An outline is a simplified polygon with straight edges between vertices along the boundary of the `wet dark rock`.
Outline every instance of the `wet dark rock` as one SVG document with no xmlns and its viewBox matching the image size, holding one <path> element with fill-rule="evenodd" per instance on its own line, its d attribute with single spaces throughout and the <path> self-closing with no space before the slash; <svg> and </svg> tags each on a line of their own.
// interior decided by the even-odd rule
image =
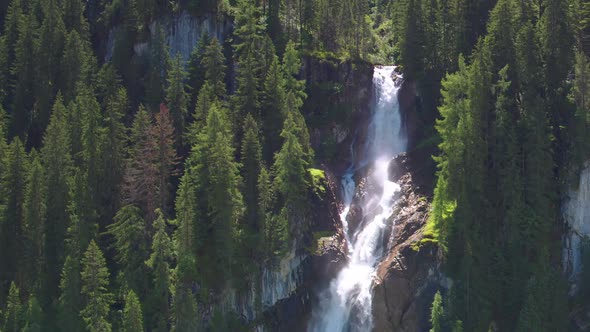
<svg viewBox="0 0 590 332">
<path fill-rule="evenodd" d="M 440 260 L 438 246 L 433 241 L 423 241 L 423 234 L 429 212 L 430 204 L 427 198 L 414 179 L 416 172 L 412 167 L 415 165 L 407 154 L 403 154 L 391 160 L 390 166 L 390 179 L 398 183 L 401 188 L 400 197 L 396 203 L 393 214 L 389 221 L 391 228 L 386 236 L 386 254 L 377 269 L 373 289 L 373 303 L 374 331 L 427 331 L 429 327 L 429 311 L 433 296 L 436 291 L 440 286 L 444 278 L 438 271 Z"/>
</svg>

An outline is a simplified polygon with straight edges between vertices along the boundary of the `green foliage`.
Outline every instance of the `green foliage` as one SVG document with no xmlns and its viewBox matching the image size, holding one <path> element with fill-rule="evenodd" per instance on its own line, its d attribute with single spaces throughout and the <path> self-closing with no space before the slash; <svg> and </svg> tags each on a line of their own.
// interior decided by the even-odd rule
<svg viewBox="0 0 590 332">
<path fill-rule="evenodd" d="M 114 223 L 108 226 L 108 233 L 114 237 L 114 241 L 113 246 L 116 250 L 116 259 L 120 266 L 121 270 L 130 289 L 141 294 L 148 286 L 147 270 L 144 262 L 149 258 L 149 245 L 147 225 L 144 219 L 142 218 L 140 209 L 132 205 L 127 205 L 120 209 L 114 217 Z"/>
<path fill-rule="evenodd" d="M 440 293 L 441 292 L 437 292 L 434 297 L 431 309 L 431 314 L 430 321 L 432 325 L 430 332 L 443 332 L 444 314 L 444 310 L 442 304 L 442 297 Z"/>
<path fill-rule="evenodd" d="M 46 200 L 45 175 L 43 167 L 41 163 L 39 155 L 33 150 L 31 164 L 29 168 L 27 176 L 23 210 L 24 211 L 23 222 L 24 234 L 26 250 L 24 260 L 26 267 L 26 271 L 24 274 L 26 289 L 33 290 L 38 290 L 40 285 L 41 277 L 41 269 L 43 261 L 44 247 L 45 214 L 46 210 L 45 204 Z"/>
<path fill-rule="evenodd" d="M 24 247 L 25 236 L 23 228 L 24 223 L 23 218 L 25 198 L 25 183 L 28 166 L 28 160 L 23 145 L 19 139 L 15 138 L 8 148 L 6 153 L 2 158 L 6 170 L 1 176 L 3 206 L 2 221 L 0 225 L 0 279 L 6 283 L 3 288 L 6 290 L 9 282 L 14 281 L 21 283 L 24 276 L 18 274 L 20 265 L 22 261 L 22 256 L 13 253 L 24 253 Z"/>
<path fill-rule="evenodd" d="M 93 332 L 102 332 L 111 331 L 111 323 L 107 320 L 111 305 L 113 302 L 113 295 L 108 291 L 109 281 L 109 274 L 103 254 L 94 240 L 89 243 L 88 248 L 83 257 L 81 263 L 82 268 L 81 273 L 81 293 L 83 296 L 84 308 L 79 312 L 84 321 L 88 331 Z"/>
<path fill-rule="evenodd" d="M 20 332 L 24 324 L 23 310 L 21 302 L 19 290 L 13 281 L 10 285 L 6 306 L 2 327 L 2 331 L 15 332 Z"/>
<path fill-rule="evenodd" d="M 123 320 L 123 332 L 144 332 L 142 309 L 138 297 L 131 289 L 125 298 L 125 304 Z"/>
<path fill-rule="evenodd" d="M 76 331 L 84 329 L 85 324 L 79 314 L 83 303 L 81 292 L 80 262 L 79 259 L 80 255 L 79 251 L 67 256 L 61 274 L 61 279 L 59 287 L 61 291 L 58 302 L 58 307 L 57 324 L 60 329 L 66 331 Z"/>
<path fill-rule="evenodd" d="M 184 82 L 187 75 L 183 68 L 184 66 L 180 54 L 178 54 L 171 62 L 167 80 L 168 84 L 166 91 L 166 101 L 173 121 L 176 140 L 175 140 L 178 146 L 182 146 L 182 133 L 184 132 L 185 124 L 185 119 L 187 115 L 188 101 L 189 103 L 188 95 L 185 90 Z"/>
<path fill-rule="evenodd" d="M 154 222 L 154 227 L 155 233 L 153 237 L 151 254 L 146 264 L 150 269 L 152 278 L 153 286 L 150 292 L 147 305 L 145 309 L 149 320 L 149 325 L 156 331 L 166 331 L 168 328 L 168 323 L 170 311 L 170 288 L 171 284 L 170 267 L 170 263 L 173 253 L 173 247 L 172 242 L 166 230 L 166 221 L 161 210 L 156 210 L 157 218 Z"/>
<path fill-rule="evenodd" d="M 39 303 L 35 296 L 31 296 L 28 301 L 26 316 L 26 323 L 22 331 L 25 332 L 41 332 L 43 327 L 43 313 Z"/>
</svg>

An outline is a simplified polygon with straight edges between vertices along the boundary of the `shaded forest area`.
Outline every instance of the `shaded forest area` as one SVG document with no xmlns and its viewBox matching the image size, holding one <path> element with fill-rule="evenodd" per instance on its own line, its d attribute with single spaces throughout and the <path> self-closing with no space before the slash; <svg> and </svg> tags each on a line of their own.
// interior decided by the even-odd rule
<svg viewBox="0 0 590 332">
<path fill-rule="evenodd" d="M 561 193 L 588 156 L 590 66 L 586 54 L 589 8 L 584 0 L 411 0 L 389 1 L 335 0 L 201 1 L 117 0 L 12 0 L 0 4 L 2 33 L 0 39 L 0 297 L 0 331 L 192 331 L 204 328 L 220 331 L 247 329 L 244 323 L 219 308 L 228 288 L 244 290 L 257 282 L 263 267 L 271 266 L 288 252 L 293 241 L 306 241 L 307 223 L 319 161 L 311 146 L 304 105 L 311 86 L 301 78 L 302 57 L 401 64 L 406 80 L 417 82 L 420 98 L 416 109 L 430 135 L 421 144 L 438 144 L 438 177 L 427 234 L 444 250 L 445 271 L 455 282 L 450 292 L 434 299 L 433 331 L 567 331 L 569 308 L 588 305 L 588 284 L 575 300 L 567 298 L 567 284 L 559 270 L 561 221 L 559 212 Z M 192 14 L 233 19 L 233 35 L 224 43 L 204 34 L 185 65 L 179 55 L 169 53 L 161 26 L 149 27 L 158 18 L 185 10 Z M 106 37 L 115 26 L 119 30 L 110 62 L 103 63 Z M 133 54 L 133 45 L 149 40 L 148 52 L 139 58 Z"/>
</svg>

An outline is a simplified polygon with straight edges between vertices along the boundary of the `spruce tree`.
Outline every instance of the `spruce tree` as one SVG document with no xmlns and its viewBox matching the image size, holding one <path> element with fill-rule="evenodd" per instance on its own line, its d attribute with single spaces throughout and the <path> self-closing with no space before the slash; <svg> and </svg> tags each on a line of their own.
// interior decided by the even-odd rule
<svg viewBox="0 0 590 332">
<path fill-rule="evenodd" d="M 45 180 L 46 188 L 50 188 L 50 194 L 47 194 L 45 203 L 46 211 L 45 228 L 44 233 L 45 269 L 44 285 L 45 291 L 40 299 L 44 305 L 45 297 L 57 298 L 60 272 L 65 258 L 64 243 L 68 221 L 68 215 L 67 208 L 69 204 L 69 179 L 71 172 L 72 162 L 70 152 L 70 139 L 67 126 L 66 111 L 62 101 L 61 94 L 57 96 L 49 124 L 44 137 L 41 153 L 45 170 Z"/>
<path fill-rule="evenodd" d="M 180 54 L 178 54 L 171 62 L 167 80 L 168 86 L 166 90 L 166 100 L 174 126 L 175 140 L 177 146 L 182 146 L 183 144 L 182 136 L 185 129 L 185 123 L 189 99 L 188 95 L 185 90 L 184 82 L 187 75 L 183 68 L 184 66 Z"/>
<path fill-rule="evenodd" d="M 142 311 L 141 304 L 136 294 L 131 289 L 125 298 L 125 305 L 123 319 L 123 332 L 144 332 L 143 320 L 143 316 Z"/>
<path fill-rule="evenodd" d="M 305 81 L 297 79 L 297 74 L 298 76 L 301 70 L 301 63 L 298 52 L 295 48 L 295 44 L 291 41 L 287 45 L 283 58 L 282 65 L 285 78 L 285 89 L 286 93 L 292 93 L 295 101 L 295 106 L 298 110 L 302 106 L 304 101 L 307 96 L 305 92 Z"/>
<path fill-rule="evenodd" d="M 202 57 L 201 64 L 204 69 L 204 77 L 206 81 L 208 81 L 216 96 L 220 100 L 226 98 L 226 92 L 225 75 L 226 71 L 225 58 L 222 48 L 217 38 L 213 38 L 206 48 Z"/>
<path fill-rule="evenodd" d="M 47 1 L 43 7 L 43 21 L 39 30 L 39 39 L 36 45 L 35 55 L 36 61 L 36 78 L 35 95 L 37 99 L 37 106 L 39 110 L 37 129 L 41 131 L 46 127 L 49 120 L 53 99 L 56 93 L 57 81 L 59 77 L 60 62 L 64 47 L 64 43 L 66 32 L 62 16 L 62 12 L 58 1 Z"/>
<path fill-rule="evenodd" d="M 76 248 L 66 258 L 61 274 L 61 279 L 59 287 L 61 292 L 58 300 L 57 309 L 57 325 L 61 331 L 79 331 L 84 329 L 85 325 L 84 321 L 80 315 L 80 309 L 84 303 L 81 294 L 80 258 L 80 253 Z"/>
<path fill-rule="evenodd" d="M 259 131 L 255 120 L 250 114 L 245 118 L 243 130 L 244 134 L 242 141 L 241 153 L 242 175 L 244 182 L 243 196 L 246 209 L 245 216 L 245 230 L 251 236 L 258 234 L 261 228 L 259 224 L 260 215 L 257 204 L 259 195 L 257 185 L 260 172 L 262 155 L 259 139 Z"/>
<path fill-rule="evenodd" d="M 29 298 L 27 308 L 26 316 L 25 320 L 26 322 L 24 327 L 22 331 L 25 332 L 39 332 L 43 331 L 43 313 L 38 301 L 34 295 Z"/>
<path fill-rule="evenodd" d="M 32 124 L 34 100 L 35 76 L 34 72 L 35 64 L 33 55 L 35 50 L 34 47 L 35 40 L 34 35 L 34 20 L 31 16 L 25 15 L 20 15 L 18 19 L 18 38 L 15 45 L 15 58 L 12 64 L 11 73 L 14 78 L 13 85 L 13 97 L 11 130 L 12 136 L 17 136 L 24 140 Z"/>
<path fill-rule="evenodd" d="M 206 121 L 209 110 L 214 102 L 218 102 L 215 97 L 215 92 L 211 84 L 206 80 L 198 94 L 198 95 L 194 111 L 192 115 L 193 121 L 189 126 L 186 135 L 186 139 L 190 146 L 192 146 L 196 144 L 198 140 L 198 136 L 203 127 L 206 125 Z"/>
<path fill-rule="evenodd" d="M 190 88 L 191 101 L 188 107 L 191 107 L 195 104 L 197 95 L 201 88 L 205 80 L 205 67 L 202 62 L 205 51 L 211 40 L 206 29 L 204 29 L 197 43 L 191 52 L 187 63 L 188 81 L 187 83 Z"/>
<path fill-rule="evenodd" d="M 210 109 L 205 130 L 208 161 L 208 184 L 206 189 L 208 201 L 208 213 L 212 227 L 213 241 L 212 247 L 217 264 L 216 268 L 218 272 L 214 275 L 230 275 L 233 255 L 233 241 L 234 228 L 243 211 L 242 195 L 239 191 L 240 178 L 238 170 L 238 164 L 234 159 L 233 137 L 227 117 L 226 112 L 223 108 L 214 107 Z M 219 279 L 216 284 L 221 287 Z"/>
<path fill-rule="evenodd" d="M 109 272 L 107 268 L 105 259 L 100 249 L 93 239 L 90 243 L 81 263 L 82 268 L 81 275 L 81 293 L 83 297 L 84 307 L 80 313 L 85 323 L 87 330 L 91 332 L 104 332 L 111 331 L 111 324 L 108 320 L 110 306 L 113 302 L 113 295 L 108 291 L 109 281 Z"/>
<path fill-rule="evenodd" d="M 11 332 L 20 332 L 23 326 L 24 326 L 23 315 L 24 314 L 20 297 L 20 292 L 18 288 L 14 282 L 11 282 L 7 300 L 6 303 L 6 307 L 2 324 L 2 331 Z"/>
<path fill-rule="evenodd" d="M 174 242 L 177 259 L 177 263 L 175 271 L 175 275 L 173 295 L 173 331 L 192 331 L 197 330 L 197 305 L 193 290 L 197 275 L 196 249 L 194 225 L 198 222 L 197 217 L 198 211 L 196 211 L 194 189 L 190 174 L 185 174 L 182 179 L 178 192 L 176 206 L 178 227 L 174 235 Z"/>
<path fill-rule="evenodd" d="M 170 62 L 170 58 L 168 48 L 166 44 L 164 33 L 160 25 L 156 23 L 155 35 L 150 44 L 150 48 L 149 61 L 150 65 L 146 82 L 145 104 L 150 111 L 156 113 L 160 104 L 164 99 L 165 95 L 165 91 L 164 91 L 168 69 Z"/>
<path fill-rule="evenodd" d="M 28 166 L 28 160 L 23 145 L 19 139 L 15 138 L 8 148 L 7 154 L 2 157 L 6 166 L 6 171 L 1 175 L 2 195 L 4 202 L 4 207 L 0 229 L 0 280 L 3 285 L 2 289 L 6 290 L 9 282 L 15 281 L 22 286 L 24 275 L 22 268 L 22 255 L 25 241 L 23 225 L 25 194 L 25 183 Z"/>
<path fill-rule="evenodd" d="M 31 153 L 31 162 L 27 176 L 23 210 L 24 210 L 24 229 L 26 250 L 24 254 L 24 261 L 26 266 L 24 275 L 26 288 L 30 292 L 38 290 L 42 279 L 41 269 L 44 259 L 45 222 L 46 202 L 45 173 L 38 154 L 34 149 Z"/>
<path fill-rule="evenodd" d="M 149 295 L 148 304 L 145 309 L 148 317 L 150 317 L 149 324 L 153 329 L 153 331 L 167 331 L 170 314 L 170 288 L 171 284 L 170 267 L 170 262 L 172 259 L 173 251 L 172 242 L 166 230 L 166 221 L 163 214 L 160 210 L 156 210 L 157 218 L 154 222 L 154 228 L 155 232 L 152 243 L 152 251 L 150 256 L 146 263 L 150 269 L 152 277 L 153 287 Z"/>
<path fill-rule="evenodd" d="M 99 222 L 102 230 L 112 219 L 119 207 L 121 195 L 120 190 L 120 185 L 122 181 L 124 170 L 123 166 L 127 140 L 126 129 L 123 123 L 123 118 L 126 113 L 128 105 L 128 100 L 125 88 L 120 88 L 106 99 L 106 106 L 104 114 L 102 118 L 103 126 L 100 133 L 99 152 L 101 164 L 98 171 L 101 181 L 97 183 L 100 202 L 101 218 Z"/>
<path fill-rule="evenodd" d="M 276 151 L 280 150 L 280 133 L 286 116 L 285 105 L 285 80 L 277 56 L 274 56 L 267 73 L 264 83 L 264 89 L 262 93 L 261 111 L 263 131 L 265 135 L 265 158 L 268 162 L 272 162 L 272 157 Z"/>
<path fill-rule="evenodd" d="M 444 313 L 442 305 L 442 298 L 440 292 L 437 292 L 434 297 L 431 309 L 431 314 L 430 321 L 432 325 L 430 332 L 443 332 Z"/>
<path fill-rule="evenodd" d="M 148 287 L 149 283 L 147 276 L 147 270 L 144 262 L 149 258 L 149 238 L 147 226 L 145 220 L 142 218 L 140 209 L 132 205 L 126 205 L 119 210 L 114 218 L 114 223 L 107 227 L 108 233 L 114 237 L 114 241 L 113 246 L 116 251 L 115 259 L 119 264 L 121 271 L 124 275 L 129 288 L 138 294 L 143 294 Z"/>
</svg>

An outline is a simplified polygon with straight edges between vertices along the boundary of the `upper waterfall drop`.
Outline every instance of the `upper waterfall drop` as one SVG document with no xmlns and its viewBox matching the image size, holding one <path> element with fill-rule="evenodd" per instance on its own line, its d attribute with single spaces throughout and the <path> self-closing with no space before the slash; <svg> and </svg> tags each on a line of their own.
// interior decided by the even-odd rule
<svg viewBox="0 0 590 332">
<path fill-rule="evenodd" d="M 367 331 L 372 330 L 372 300 L 371 287 L 375 270 L 383 255 L 383 233 L 388 219 L 392 215 L 395 195 L 400 189 L 399 185 L 389 180 L 389 160 L 406 149 L 406 140 L 402 131 L 402 124 L 397 95 L 399 87 L 394 78 L 397 74 L 394 66 L 379 66 L 374 68 L 373 83 L 375 101 L 373 106 L 365 144 L 361 146 L 363 159 L 358 161 L 353 159 L 353 164 L 342 177 L 343 203 L 345 207 L 341 215 L 342 226 L 348 247 L 348 263 L 331 282 L 329 288 L 322 293 L 319 305 L 313 312 L 309 330 L 313 332 Z M 356 189 L 354 178 L 355 171 L 364 166 L 370 166 L 369 180 L 376 184 L 376 188 L 367 194 L 362 203 L 362 220 L 356 229 L 349 229 L 347 217 Z"/>
</svg>

